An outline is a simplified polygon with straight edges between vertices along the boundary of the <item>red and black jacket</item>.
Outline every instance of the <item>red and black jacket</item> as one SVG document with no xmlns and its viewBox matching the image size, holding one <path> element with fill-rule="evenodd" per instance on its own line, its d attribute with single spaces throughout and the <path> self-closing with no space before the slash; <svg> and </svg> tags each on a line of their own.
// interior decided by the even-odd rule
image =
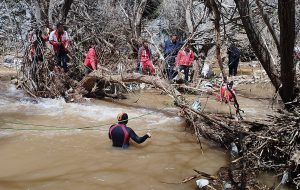
<svg viewBox="0 0 300 190">
<path fill-rule="evenodd" d="M 111 144 L 115 147 L 119 147 L 126 148 L 129 146 L 129 140 L 131 139 L 137 143 L 140 144 L 144 142 L 150 136 L 146 135 L 140 137 L 130 128 L 125 125 L 126 124 L 119 123 L 118 124 L 112 125 L 109 130 L 109 138 L 112 140 L 113 144 Z"/>
</svg>

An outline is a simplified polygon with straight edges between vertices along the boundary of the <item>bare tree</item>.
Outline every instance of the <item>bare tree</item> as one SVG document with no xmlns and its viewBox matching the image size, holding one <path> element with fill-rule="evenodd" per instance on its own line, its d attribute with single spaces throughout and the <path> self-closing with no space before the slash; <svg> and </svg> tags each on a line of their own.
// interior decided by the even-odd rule
<svg viewBox="0 0 300 190">
<path fill-rule="evenodd" d="M 52 28 L 54 21 L 52 20 L 61 21 L 66 21 L 67 16 L 70 10 L 74 0 L 65 0 L 61 1 L 55 0 L 24 0 L 27 4 L 31 5 L 31 11 L 33 12 L 36 23 L 39 27 L 44 26 L 51 28 Z"/>
<path fill-rule="evenodd" d="M 226 73 L 225 73 L 222 61 L 221 54 L 221 33 L 220 28 L 221 14 L 217 4 L 215 0 L 206 0 L 205 2 L 206 4 L 213 13 L 214 17 L 215 33 L 216 51 L 216 55 L 218 64 L 220 68 L 223 78 L 224 79 L 226 79 Z"/>
<path fill-rule="evenodd" d="M 296 96 L 295 91 L 296 84 L 296 80 L 295 75 L 296 75 L 295 68 L 293 60 L 293 50 L 295 43 L 295 36 L 296 38 L 295 29 L 295 1 L 291 0 L 287 1 L 279 0 L 278 7 L 278 15 L 280 23 L 280 45 L 276 35 L 273 28 L 272 28 L 266 15 L 262 11 L 262 7 L 258 1 L 258 6 L 264 20 L 272 34 L 273 38 L 276 42 L 279 54 L 281 59 L 280 64 L 280 77 L 271 58 L 271 55 L 257 26 L 250 11 L 250 4 L 248 0 L 235 0 L 244 28 L 247 34 L 249 40 L 256 55 L 260 61 L 276 90 L 278 90 L 283 102 L 289 102 L 293 100 Z"/>
<path fill-rule="evenodd" d="M 275 88 L 278 90 L 281 84 L 281 82 L 279 78 L 279 73 L 277 72 L 273 63 L 269 52 L 257 26 L 250 11 L 250 7 L 249 2 L 248 0 L 235 0 L 236 5 L 240 15 L 241 21 L 242 19 L 243 26 L 247 34 L 248 38 L 255 53 L 261 63 L 263 67 L 270 79 Z"/>
<path fill-rule="evenodd" d="M 293 53 L 295 42 L 295 0 L 278 0 L 278 13 L 280 25 L 280 43 L 281 49 L 280 47 L 281 63 L 281 76 L 282 88 L 280 91 L 281 97 L 284 102 L 288 102 L 294 100 L 295 96 L 296 96 L 295 91 L 296 82 L 295 79 L 296 74 L 295 67 L 293 59 Z"/>
</svg>

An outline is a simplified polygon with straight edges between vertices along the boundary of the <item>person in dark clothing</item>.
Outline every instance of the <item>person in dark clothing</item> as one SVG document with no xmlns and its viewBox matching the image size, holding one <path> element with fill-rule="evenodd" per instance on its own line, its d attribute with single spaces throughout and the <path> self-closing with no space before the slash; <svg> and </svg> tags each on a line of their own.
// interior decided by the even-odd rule
<svg viewBox="0 0 300 190">
<path fill-rule="evenodd" d="M 227 51 L 227 52 L 229 59 L 228 68 L 229 66 L 229 76 L 236 76 L 237 72 L 237 70 L 239 62 L 240 55 L 240 51 L 236 46 L 235 44 L 231 44 Z"/>
<path fill-rule="evenodd" d="M 117 118 L 118 119 L 118 123 L 114 125 L 111 126 L 109 130 L 109 137 L 112 141 L 112 146 L 116 147 L 127 148 L 129 147 L 129 140 L 131 139 L 135 142 L 139 144 L 140 144 L 147 140 L 145 139 L 151 138 L 151 134 L 149 133 L 145 134 L 144 136 L 140 137 L 130 128 L 125 125 L 128 123 L 128 117 L 127 113 L 120 113 Z"/>
<path fill-rule="evenodd" d="M 165 42 L 164 49 L 164 55 L 166 62 L 166 66 L 165 70 L 167 74 L 169 80 L 172 80 L 176 75 L 176 73 L 174 69 L 175 67 L 176 57 L 182 45 L 182 43 L 177 39 L 177 35 L 173 34 L 170 39 Z"/>
<path fill-rule="evenodd" d="M 48 36 L 44 36 L 41 30 L 40 29 L 36 29 L 30 36 L 30 40 L 32 44 L 31 47 L 30 54 L 31 52 L 31 58 L 33 63 L 39 63 L 43 62 L 44 57 L 44 53 L 46 45 L 46 41 L 47 42 L 49 37 Z"/>
</svg>

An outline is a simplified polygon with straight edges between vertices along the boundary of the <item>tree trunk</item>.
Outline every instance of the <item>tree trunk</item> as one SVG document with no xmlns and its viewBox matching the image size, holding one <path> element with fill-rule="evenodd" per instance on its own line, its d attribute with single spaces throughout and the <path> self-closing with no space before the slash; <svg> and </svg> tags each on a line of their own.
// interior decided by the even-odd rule
<svg viewBox="0 0 300 190">
<path fill-rule="evenodd" d="M 271 81 L 276 90 L 278 90 L 281 84 L 281 81 L 280 81 L 278 72 L 276 70 L 274 65 L 271 60 L 271 56 L 266 46 L 263 41 L 264 41 L 257 26 L 254 21 L 253 18 L 250 13 L 249 2 L 248 0 L 234 0 L 237 6 L 243 25 L 246 32 L 251 45 L 255 53 Z"/>
<path fill-rule="evenodd" d="M 213 12 L 214 14 L 214 18 L 215 32 L 216 50 L 216 55 L 218 63 L 219 66 L 222 74 L 223 79 L 226 79 L 226 73 L 225 73 L 221 57 L 221 43 L 220 26 L 220 22 L 221 18 L 220 16 L 220 12 L 216 3 L 215 0 L 210 0 L 210 4 Z"/>
<path fill-rule="evenodd" d="M 60 15 L 59 20 L 63 22 L 65 22 L 69 11 L 70 11 L 71 7 L 72 4 L 74 0 L 65 0 L 61 10 L 60 11 Z"/>
<path fill-rule="evenodd" d="M 50 28 L 52 28 L 53 24 L 58 21 L 62 21 L 65 22 L 68 14 L 71 8 L 71 6 L 74 0 L 64 0 L 63 3 L 61 10 L 58 11 L 59 13 L 58 17 L 54 18 L 57 20 L 53 20 L 53 12 L 55 7 L 55 0 L 33 0 L 31 3 L 32 11 L 34 14 L 35 19 L 38 26 L 41 27 L 46 26 Z"/>
<path fill-rule="evenodd" d="M 146 7 L 147 1 L 148 0 L 141 0 L 141 1 L 137 7 L 135 11 L 135 15 L 134 13 L 135 18 L 133 19 L 134 21 L 133 26 L 134 38 L 138 39 L 140 37 L 141 33 L 141 23 L 143 14 Z"/>
<path fill-rule="evenodd" d="M 296 73 L 294 65 L 293 56 L 293 51 L 295 43 L 295 0 L 279 0 L 278 5 L 278 13 L 280 25 L 280 41 L 281 49 L 280 47 L 281 61 L 281 75 L 282 87 L 280 91 L 280 94 L 283 101 L 286 102 L 292 101 L 295 97 L 295 93 L 294 89 L 296 85 L 295 77 Z"/>
<path fill-rule="evenodd" d="M 268 28 L 269 32 L 270 32 L 275 43 L 279 54 L 280 54 L 280 43 L 275 31 L 273 27 L 270 22 L 270 19 L 269 19 L 267 14 L 265 13 L 261 4 L 260 0 L 256 0 L 256 4 L 258 7 L 260 13 L 264 21 Z"/>
<path fill-rule="evenodd" d="M 193 33 L 194 31 L 192 16 L 192 12 L 191 14 L 193 2 L 192 0 L 188 0 L 184 3 L 186 3 L 186 8 L 185 13 L 186 21 L 188 29 L 189 34 L 190 33 Z"/>
<path fill-rule="evenodd" d="M 34 14 L 35 19 L 38 26 L 43 26 L 45 24 L 42 18 L 41 7 L 38 1 L 39 0 L 35 0 L 33 1 L 32 1 L 31 5 L 31 9 Z"/>
</svg>

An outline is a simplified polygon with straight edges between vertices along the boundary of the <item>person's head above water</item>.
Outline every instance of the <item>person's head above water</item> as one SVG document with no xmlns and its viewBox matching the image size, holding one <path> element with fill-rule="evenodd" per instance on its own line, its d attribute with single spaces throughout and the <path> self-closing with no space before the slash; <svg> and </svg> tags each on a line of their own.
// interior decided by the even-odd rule
<svg viewBox="0 0 300 190">
<path fill-rule="evenodd" d="M 123 113 L 118 114 L 117 118 L 118 122 L 118 123 L 127 124 L 128 122 L 128 114 L 123 112 Z"/>
</svg>

